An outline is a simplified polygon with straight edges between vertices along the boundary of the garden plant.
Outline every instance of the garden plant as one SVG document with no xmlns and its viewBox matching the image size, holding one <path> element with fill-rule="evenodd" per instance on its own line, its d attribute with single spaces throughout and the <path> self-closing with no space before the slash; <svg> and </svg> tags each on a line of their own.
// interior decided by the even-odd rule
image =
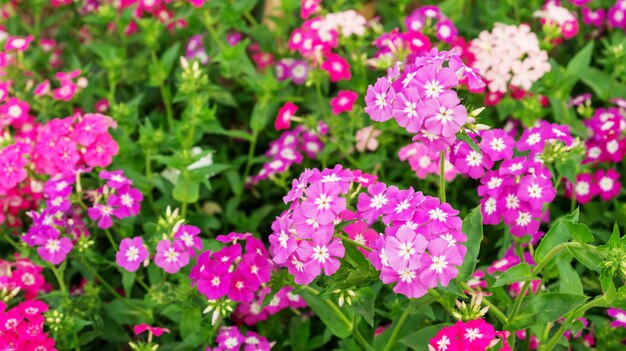
<svg viewBox="0 0 626 351">
<path fill-rule="evenodd" d="M 159 350 L 342 350 L 347 351 L 626 350 L 626 165 L 626 0 L 301 0 L 1 0 L 0 13 L 0 351 Z"/>
</svg>

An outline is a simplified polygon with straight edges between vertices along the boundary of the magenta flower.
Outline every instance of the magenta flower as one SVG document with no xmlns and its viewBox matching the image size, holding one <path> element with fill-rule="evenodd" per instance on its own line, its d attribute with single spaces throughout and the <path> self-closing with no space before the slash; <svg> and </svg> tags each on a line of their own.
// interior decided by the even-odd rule
<svg viewBox="0 0 626 351">
<path fill-rule="evenodd" d="M 585 173 L 581 174 L 577 174 L 576 183 L 572 189 L 572 185 L 569 181 L 566 187 L 566 194 L 568 197 L 572 197 L 572 190 L 574 191 L 576 201 L 582 204 L 588 203 L 592 198 L 600 193 L 600 189 L 597 182 L 594 180 L 592 175 Z"/>
<path fill-rule="evenodd" d="M 189 225 L 181 225 L 174 235 L 174 238 L 183 242 L 186 248 L 187 252 L 191 257 L 195 256 L 196 250 L 202 250 L 202 240 L 198 235 L 200 234 L 201 230 L 197 227 Z"/>
<path fill-rule="evenodd" d="M 26 51 L 28 48 L 30 44 L 34 39 L 34 35 L 29 35 L 25 37 L 10 37 L 6 40 L 4 48 L 7 51 L 15 50 L 18 51 Z"/>
<path fill-rule="evenodd" d="M 290 128 L 291 120 L 294 116 L 297 110 L 298 110 L 298 106 L 291 102 L 287 102 L 279 109 L 278 114 L 275 121 L 275 130 L 281 130 Z"/>
<path fill-rule="evenodd" d="M 99 174 L 99 178 L 107 181 L 106 185 L 111 188 L 116 189 L 123 187 L 125 185 L 132 185 L 132 180 L 128 179 L 124 174 L 124 170 L 120 170 L 110 171 L 102 170 Z"/>
<path fill-rule="evenodd" d="M 615 320 L 611 322 L 611 326 L 614 327 L 626 327 L 626 311 L 621 309 L 615 308 L 609 308 L 607 311 L 608 315 L 614 318 L 615 318 Z"/>
<path fill-rule="evenodd" d="M 189 256 L 182 242 L 178 241 L 172 242 L 169 240 L 164 239 L 159 241 L 157 245 L 156 252 L 154 259 L 155 264 L 166 272 L 172 274 L 177 272 L 189 263 Z"/>
<path fill-rule="evenodd" d="M 140 264 L 148 258 L 149 253 L 143 242 L 142 238 L 139 236 L 132 238 L 124 238 L 119 245 L 119 250 L 116 254 L 116 261 L 118 265 L 130 272 L 135 272 L 139 268 Z"/>
<path fill-rule="evenodd" d="M 37 248 L 37 251 L 42 258 L 47 261 L 55 265 L 59 264 L 65 260 L 68 253 L 72 250 L 73 246 L 72 242 L 69 238 L 65 237 L 59 238 L 60 234 L 57 230 L 53 230 L 51 231 L 46 231 L 45 234 L 46 235 L 43 239 L 43 242 L 41 246 Z"/>
<path fill-rule="evenodd" d="M 106 229 L 110 228 L 113 224 L 112 216 L 115 210 L 110 204 L 102 204 L 98 203 L 93 205 L 95 206 L 88 208 L 87 213 L 90 219 L 97 222 L 98 227 L 102 229 Z"/>
<path fill-rule="evenodd" d="M 244 342 L 245 338 L 236 326 L 229 327 L 221 327 L 217 336 L 216 341 L 219 347 L 224 350 L 240 350 L 241 346 Z"/>
<path fill-rule="evenodd" d="M 527 175 L 521 179 L 517 194 L 521 200 L 526 201 L 533 207 L 541 209 L 541 206 L 545 203 L 551 202 L 556 197 L 556 191 L 553 186 L 551 181 L 549 179 L 545 179 L 541 177 L 536 177 L 531 175 Z"/>
<path fill-rule="evenodd" d="M 303 241 L 299 250 L 300 256 L 305 259 L 304 268 L 307 272 L 314 276 L 318 276 L 323 268 L 325 275 L 330 276 L 334 274 L 339 269 L 340 263 L 338 258 L 343 258 L 345 253 L 345 249 L 341 241 L 336 238 L 329 242 L 318 241 L 316 237 L 313 237 L 313 241 Z"/>
<path fill-rule="evenodd" d="M 481 133 L 481 141 L 479 145 L 482 152 L 488 155 L 492 161 L 507 160 L 512 158 L 515 145 L 515 140 L 502 129 L 491 129 Z"/>
<path fill-rule="evenodd" d="M 19 183 L 25 180 L 27 176 L 25 168 L 27 161 L 22 155 L 14 152 L 9 152 L 8 148 L 1 151 L 0 154 L 0 187 L 7 189 L 14 188 Z"/>
<path fill-rule="evenodd" d="M 336 82 L 340 80 L 350 80 L 351 78 L 350 66 L 346 59 L 336 54 L 332 53 L 327 53 L 329 54 L 324 55 L 325 61 L 321 64 L 321 68 L 329 73 L 331 82 Z"/>
<path fill-rule="evenodd" d="M 373 87 L 369 85 L 365 98 L 366 106 L 364 110 L 374 121 L 383 122 L 390 119 L 392 116 L 392 105 L 395 95 L 394 89 L 390 87 L 389 82 L 386 78 L 379 78 Z"/>
<path fill-rule="evenodd" d="M 338 92 L 336 97 L 332 98 L 330 102 L 331 110 L 332 114 L 338 115 L 344 112 L 348 112 L 352 111 L 354 103 L 355 103 L 358 97 L 358 93 L 350 90 L 342 90 Z"/>
<path fill-rule="evenodd" d="M 166 333 L 170 333 L 170 330 L 167 328 L 156 327 L 150 326 L 146 324 L 138 324 L 140 325 L 135 325 L 133 330 L 136 335 L 138 335 L 146 331 L 153 334 L 154 336 L 159 337 L 165 332 Z"/>
<path fill-rule="evenodd" d="M 87 165 L 93 167 L 107 167 L 112 161 L 113 156 L 118 155 L 119 147 L 116 141 L 112 138 L 110 134 L 102 134 L 97 137 L 93 143 L 87 147 L 87 151 L 84 155 L 84 160 Z"/>
<path fill-rule="evenodd" d="M 297 248 L 297 243 L 291 231 L 292 220 L 284 215 L 277 218 L 272 225 L 273 234 L 269 236 L 270 247 L 270 251 L 272 254 L 273 261 L 279 264 L 284 263 L 288 258 Z"/>
<path fill-rule="evenodd" d="M 110 196 L 109 201 L 111 206 L 115 206 L 114 215 L 118 218 L 124 218 L 138 215 L 140 211 L 140 205 L 143 199 L 143 196 L 139 190 L 127 185 L 117 190 L 117 193 Z"/>
<path fill-rule="evenodd" d="M 305 215 L 309 218 L 317 218 L 320 224 L 329 224 L 342 212 L 346 209 L 346 199 L 340 196 L 340 187 L 338 184 L 330 182 L 324 183 L 313 183 L 305 192 L 306 198 L 301 205 Z"/>
<path fill-rule="evenodd" d="M 390 201 L 386 194 L 387 188 L 385 184 L 381 182 L 369 186 L 367 193 L 363 192 L 358 195 L 357 209 L 362 213 L 362 218 L 370 224 L 377 220 L 382 213 L 382 208 Z"/>
<path fill-rule="evenodd" d="M 594 179 L 597 184 L 599 188 L 599 193 L 601 198 L 606 201 L 611 199 L 619 195 L 621 188 L 621 184 L 619 181 L 620 175 L 617 171 L 613 169 L 608 169 L 605 173 L 605 171 L 599 168 L 594 175 Z"/>
<path fill-rule="evenodd" d="M 421 108 L 419 112 L 425 117 L 424 126 L 429 132 L 437 135 L 441 135 L 445 137 L 451 137 L 455 135 L 465 123 L 467 119 L 467 112 L 464 106 L 460 104 L 460 101 L 455 93 L 441 94 L 438 98 L 427 100 Z"/>
</svg>

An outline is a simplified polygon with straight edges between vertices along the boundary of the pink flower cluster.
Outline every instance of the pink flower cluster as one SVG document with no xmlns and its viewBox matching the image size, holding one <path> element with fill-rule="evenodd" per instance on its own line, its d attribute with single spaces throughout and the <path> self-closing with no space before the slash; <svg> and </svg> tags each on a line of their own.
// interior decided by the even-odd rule
<svg viewBox="0 0 626 351">
<path fill-rule="evenodd" d="M 503 219 L 509 228 L 512 235 L 519 237 L 528 234 L 532 236 L 537 234 L 540 221 L 547 213 L 543 212 L 544 204 L 551 202 L 556 197 L 556 190 L 552 182 L 552 175 L 541 159 L 545 147 L 561 141 L 567 146 L 571 146 L 574 139 L 570 134 L 568 126 L 541 121 L 536 127 L 525 129 L 518 141 L 502 129 L 487 130 L 480 133 L 479 151 L 472 149 L 468 143 L 459 140 L 455 145 L 450 158 L 458 171 L 479 180 L 481 184 L 477 190 L 481 200 L 481 209 L 484 224 L 498 224 Z M 494 166 L 498 161 L 502 161 L 498 166 Z"/>
<path fill-rule="evenodd" d="M 33 300 L 38 294 L 41 291 L 49 290 L 50 286 L 46 283 L 42 272 L 43 268 L 35 264 L 27 258 L 22 258 L 16 257 L 16 261 L 10 261 L 0 260 L 0 289 L 6 289 L 7 291 L 11 291 L 17 288 L 22 292 L 24 292 L 24 298 L 27 300 Z"/>
<path fill-rule="evenodd" d="M 199 236 L 201 230 L 194 226 L 182 224 L 177 224 L 173 229 L 173 238 L 165 238 L 159 241 L 156 247 L 156 254 L 154 257 L 154 261 L 157 266 L 163 269 L 166 273 L 173 274 L 177 272 L 188 264 L 191 257 L 195 257 L 196 251 L 202 250 L 202 242 Z M 144 256 L 141 246 L 143 245 L 142 241 L 135 237 L 133 245 L 139 250 L 137 262 Z"/>
<path fill-rule="evenodd" d="M 394 186 L 387 187 L 384 183 L 376 182 L 376 178 L 358 171 L 351 171 L 338 165 L 332 169 L 316 170 L 305 170 L 298 179 L 293 180 L 292 188 L 283 199 L 291 207 L 274 221 L 270 238 L 270 249 L 274 262 L 287 268 L 297 284 L 310 284 L 319 274 L 332 275 L 338 270 L 345 251 L 342 241 L 335 236 L 335 227 L 345 221 L 353 221 L 344 230 L 353 241 L 372 250 L 367 255 L 376 269 L 381 270 L 381 279 L 385 284 L 397 283 L 393 291 L 412 297 L 424 296 L 428 288 L 435 287 L 439 283 L 446 286 L 457 274 L 456 267 L 462 264 L 466 249 L 457 243 L 467 240 L 461 230 L 461 219 L 448 203 L 441 204 L 439 200 L 410 189 L 401 190 Z M 348 210 L 346 199 L 355 197 L 357 193 L 349 194 L 355 184 L 368 191 L 359 193 L 355 211 Z M 373 224 L 382 219 L 386 233 L 380 235 L 370 229 Z"/>
<path fill-rule="evenodd" d="M 87 87 L 88 82 L 86 78 L 80 76 L 81 72 L 80 68 L 69 72 L 58 72 L 55 76 L 56 80 L 59 81 L 59 87 L 54 89 L 51 92 L 51 82 L 47 79 L 36 86 L 33 92 L 34 95 L 40 97 L 51 95 L 54 100 L 70 102 L 78 91 Z"/>
<path fill-rule="evenodd" d="M 419 179 L 425 179 L 430 174 L 439 175 L 441 170 L 440 163 L 440 154 L 428 148 L 427 146 L 420 142 L 414 142 L 400 149 L 398 156 L 401 161 L 408 161 L 411 168 Z M 444 175 L 446 180 L 450 181 L 454 179 L 458 172 L 449 160 L 447 156 L 444 164 Z"/>
<path fill-rule="evenodd" d="M 243 302 L 238 304 L 237 308 L 231 318 L 236 321 L 240 321 L 250 326 L 265 320 L 270 316 L 276 314 L 285 309 L 298 309 L 308 307 L 303 298 L 292 292 L 293 288 L 289 286 L 285 286 L 273 295 L 267 305 L 262 305 L 265 299 L 271 292 L 270 287 L 265 287 L 256 293 L 255 299 L 249 302 Z"/>
<path fill-rule="evenodd" d="M 482 31 L 476 39 L 472 40 L 469 51 L 475 55 L 475 60 L 473 67 L 477 68 L 488 82 L 488 88 L 491 92 L 506 93 L 510 85 L 529 90 L 534 82 L 538 80 L 551 69 L 548 59 L 548 54 L 540 49 L 538 37 L 533 33 L 528 25 L 522 24 L 518 26 L 496 23 L 491 32 Z"/>
<path fill-rule="evenodd" d="M 198 60 L 201 64 L 206 65 L 209 63 L 210 59 L 204 46 L 203 39 L 203 34 L 197 34 L 190 37 L 187 43 L 185 51 L 185 57 L 190 60 L 194 60 L 194 59 Z"/>
<path fill-rule="evenodd" d="M 44 314 L 48 309 L 48 305 L 41 301 L 32 300 L 20 303 L 11 309 L 7 309 L 7 305 L 0 300 L 0 344 L 4 350 L 26 350 L 49 351 L 58 351 L 55 347 L 55 340 L 49 336 L 44 331 L 44 325 L 45 319 Z"/>
<path fill-rule="evenodd" d="M 408 58 L 427 53 L 431 48 L 431 43 L 430 38 L 419 31 L 413 31 L 401 32 L 396 28 L 388 32 L 384 33 L 374 40 L 373 44 L 378 50 L 374 55 L 374 59 L 370 62 L 375 66 L 379 66 L 388 67 L 398 60 L 408 56 Z"/>
<path fill-rule="evenodd" d="M 214 252 L 207 251 L 199 255 L 195 265 L 192 269 L 190 275 L 193 285 L 197 287 L 198 291 L 204 295 L 210 300 L 216 300 L 226 296 L 231 300 L 237 302 L 250 302 L 254 300 L 256 292 L 269 281 L 273 267 L 271 260 L 262 242 L 254 237 L 249 233 L 242 234 L 236 233 L 231 233 L 227 235 L 221 235 L 217 237 L 218 241 L 229 244 L 218 251 Z M 243 247 L 246 251 L 241 253 Z M 245 247 L 241 244 L 245 243 Z"/>
<path fill-rule="evenodd" d="M 502 347 L 498 350 L 505 351 L 511 350 L 507 342 L 508 332 L 499 332 L 491 325 L 483 319 L 477 319 L 464 322 L 459 320 L 455 325 L 442 328 L 435 337 L 429 341 L 429 351 L 459 351 L 463 350 L 472 351 L 485 351 L 502 341 Z"/>
<path fill-rule="evenodd" d="M 596 109 L 592 118 L 584 121 L 592 135 L 585 141 L 586 153 L 584 163 L 596 167 L 606 163 L 621 163 L 626 153 L 626 114 L 617 107 Z M 570 181 L 565 181 L 565 196 L 571 198 L 573 192 L 577 201 L 582 204 L 589 202 L 598 194 L 605 202 L 619 195 L 621 189 L 620 174 L 615 169 L 609 168 L 607 169 L 596 169 L 593 174 L 587 173 L 578 174 L 574 186 Z"/>
<path fill-rule="evenodd" d="M 270 178 L 278 174 L 286 171 L 293 165 L 302 163 L 305 156 L 314 159 L 319 152 L 322 151 L 324 145 L 319 136 L 328 134 L 328 127 L 324 122 L 320 122 L 316 130 L 309 130 L 303 125 L 298 125 L 294 129 L 283 132 L 277 140 L 271 142 L 265 156 L 271 159 L 263 165 L 263 167 L 259 173 L 246 180 L 248 185 L 254 185 L 265 179 Z M 276 121 L 276 125 L 281 127 L 291 119 L 298 107 L 293 104 L 287 103 L 280 111 Z"/>
<path fill-rule="evenodd" d="M 459 50 L 445 51 L 439 52 L 435 47 L 426 55 L 417 57 L 413 64 L 406 64 L 401 72 L 398 66 L 389 70 L 388 76 L 379 78 L 374 86 L 369 86 L 365 98 L 366 106 L 365 111 L 374 121 L 383 122 L 393 117 L 399 125 L 403 127 L 411 134 L 416 134 L 412 140 L 419 140 L 432 150 L 439 151 L 449 149 L 456 139 L 456 135 L 465 124 L 468 119 L 467 111 L 452 88 L 458 86 L 461 79 L 466 79 L 469 89 L 480 89 L 484 84 L 476 71 L 466 66 L 461 59 Z"/>
<path fill-rule="evenodd" d="M 123 170 L 110 171 L 102 170 L 99 175 L 102 180 L 106 180 L 106 185 L 93 194 L 94 198 L 94 202 L 92 207 L 88 208 L 87 213 L 90 219 L 97 222 L 98 227 L 102 229 L 109 229 L 113 224 L 113 218 L 122 219 L 138 215 L 140 211 L 140 205 L 143 200 L 143 196 L 139 190 L 132 187 L 132 181 L 124 175 Z M 62 194 L 56 194 L 52 196 L 62 196 Z"/>
<path fill-rule="evenodd" d="M 255 332 L 249 331 L 244 335 L 236 326 L 231 326 L 229 327 L 221 327 L 216 338 L 217 347 L 213 348 L 208 348 L 204 351 L 269 351 L 274 343 L 271 343 L 264 337 Z"/>
<path fill-rule="evenodd" d="M 557 27 L 560 31 L 561 35 L 566 39 L 570 39 L 576 36 L 579 30 L 579 24 L 576 15 L 555 1 L 547 1 L 544 5 L 541 10 L 536 11 L 532 16 L 540 18 L 541 25 L 551 25 Z"/>
<path fill-rule="evenodd" d="M 366 244 L 373 249 L 368 256 L 374 267 L 380 271 L 380 278 L 386 284 L 396 283 L 393 291 L 411 298 L 418 298 L 426 294 L 428 289 L 435 287 L 439 284 L 446 286 L 458 274 L 457 267 L 462 264 L 467 249 L 461 243 L 466 241 L 466 236 L 461 230 L 462 220 L 457 216 L 459 212 L 446 203 L 441 203 L 439 199 L 424 195 L 420 192 L 415 192 L 412 188 L 401 190 L 394 186 L 387 187 L 384 183 L 375 183 L 367 188 L 367 193 L 358 194 L 357 215 L 369 225 L 381 220 L 385 226 L 384 235 L 380 235 L 375 241 Z"/>
<path fill-rule="evenodd" d="M 452 44 L 457 36 L 458 32 L 453 22 L 445 16 L 437 6 L 433 5 L 428 5 L 415 9 L 410 15 L 406 17 L 405 22 L 407 28 L 409 32 L 421 32 L 426 27 L 433 25 L 435 26 L 435 34 L 437 39 L 448 44 Z"/>
<path fill-rule="evenodd" d="M 609 28 L 626 30 L 626 0 L 616 0 L 613 5 L 605 9 L 596 7 L 592 8 L 581 4 L 582 8 L 583 23 L 603 30 L 606 24 Z"/>
</svg>

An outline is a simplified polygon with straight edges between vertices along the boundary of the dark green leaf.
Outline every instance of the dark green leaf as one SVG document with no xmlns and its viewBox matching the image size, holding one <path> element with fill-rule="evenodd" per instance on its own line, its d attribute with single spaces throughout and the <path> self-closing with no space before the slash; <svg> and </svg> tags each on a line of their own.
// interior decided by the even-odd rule
<svg viewBox="0 0 626 351">
<path fill-rule="evenodd" d="M 493 286 L 494 287 L 498 287 L 510 284 L 516 282 L 522 282 L 532 280 L 536 278 L 531 275 L 532 269 L 530 265 L 524 262 L 510 268 L 503 272 L 497 279 Z"/>
<path fill-rule="evenodd" d="M 405 345 L 414 350 L 421 351 L 428 351 L 428 344 L 429 340 L 436 336 L 436 334 L 444 327 L 452 325 L 450 324 L 436 324 L 422 328 L 415 332 L 399 340 L 399 342 Z"/>
<path fill-rule="evenodd" d="M 335 304 L 329 300 L 313 294 L 304 290 L 299 293 L 305 300 L 311 309 L 334 335 L 340 338 L 345 338 L 352 335 L 352 326 L 349 320 L 345 320 L 342 318 L 334 307 L 338 306 L 331 307 L 330 304 Z"/>
<path fill-rule="evenodd" d="M 590 64 L 593 52 L 594 47 L 594 43 L 595 42 L 591 41 L 582 49 L 568 62 L 567 67 L 567 73 L 571 74 L 576 75 L 580 72 L 588 68 Z"/>
<path fill-rule="evenodd" d="M 543 325 L 547 323 L 552 322 L 562 317 L 567 313 L 580 305 L 588 299 L 585 295 L 562 293 L 555 293 L 551 292 L 537 295 L 531 295 L 525 298 L 520 309 L 520 312 L 514 319 L 509 321 L 509 326 L 510 330 L 518 330 L 525 329 L 534 325 Z"/>
<path fill-rule="evenodd" d="M 559 272 L 559 291 L 564 292 L 582 295 L 584 294 L 583 286 L 578 274 L 571 265 L 569 261 L 564 259 L 561 257 L 556 260 L 556 266 Z"/>
<path fill-rule="evenodd" d="M 464 218 L 462 226 L 462 232 L 469 238 L 465 244 L 467 249 L 463 265 L 459 269 L 458 279 L 462 281 L 466 281 L 474 271 L 477 263 L 481 243 L 483 239 L 483 233 L 482 216 L 480 207 L 476 207 Z"/>
<path fill-rule="evenodd" d="M 196 333 L 200 330 L 201 326 L 201 311 L 197 308 L 190 307 L 182 310 L 180 322 L 180 330 L 181 336 L 184 340 L 189 336 Z"/>
</svg>

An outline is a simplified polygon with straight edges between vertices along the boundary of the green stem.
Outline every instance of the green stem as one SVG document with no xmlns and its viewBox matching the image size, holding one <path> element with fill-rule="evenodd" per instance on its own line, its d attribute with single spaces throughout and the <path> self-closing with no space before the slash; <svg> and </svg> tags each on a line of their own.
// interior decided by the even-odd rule
<svg viewBox="0 0 626 351">
<path fill-rule="evenodd" d="M 445 151 L 441 151 L 440 154 L 440 166 L 439 187 L 439 196 L 441 203 L 445 203 L 446 201 L 445 184 Z"/>
<path fill-rule="evenodd" d="M 67 261 L 65 261 L 61 264 L 60 269 L 60 271 L 53 265 L 49 263 L 48 264 L 49 267 L 53 273 L 59 285 L 59 289 L 60 289 L 62 293 L 66 295 L 68 292 L 64 282 L 63 276 L 63 272 L 65 268 L 66 264 Z"/>
<path fill-rule="evenodd" d="M 240 195 L 243 194 L 247 180 L 247 179 L 250 174 L 252 163 L 252 161 L 254 157 L 254 153 L 258 139 L 258 132 L 254 131 L 253 130 L 252 139 L 250 142 L 246 164 L 243 175 L 242 184 Z"/>
<path fill-rule="evenodd" d="M 552 259 L 562 251 L 570 248 L 571 247 L 581 247 L 582 244 L 575 242 L 566 242 L 568 243 L 563 243 L 556 246 L 537 264 L 531 272 L 531 277 L 537 275 Z M 526 293 L 530 286 L 531 280 L 524 282 L 519 294 L 516 299 L 512 310 L 508 320 L 512 321 L 519 311 L 522 301 Z"/>
<path fill-rule="evenodd" d="M 357 325 L 355 323 L 354 325 L 354 331 L 353 335 L 355 339 L 361 346 L 364 350 L 373 350 L 372 346 L 368 343 L 360 332 Z"/>
<path fill-rule="evenodd" d="M 348 329 L 348 330 L 352 331 L 354 330 L 354 326 L 352 323 L 341 310 L 338 306 L 334 304 L 331 300 L 327 299 L 322 299 L 325 304 L 329 307 Z M 301 287 L 308 291 L 312 294 L 315 295 L 319 295 L 319 292 L 315 289 L 309 286 L 303 286 Z"/>
<path fill-rule="evenodd" d="M 396 323 L 388 341 L 383 351 L 388 351 L 392 350 L 395 344 L 401 329 L 411 313 L 411 309 L 409 308 L 405 308 L 403 313 L 400 318 Z"/>
<path fill-rule="evenodd" d="M 85 262 L 81 261 L 83 265 L 98 281 L 107 290 L 117 299 L 118 299 L 128 306 L 132 308 L 135 308 L 135 306 L 128 302 L 126 298 L 120 295 L 114 288 L 109 285 L 107 281 L 100 276 L 98 272 Z"/>
<path fill-rule="evenodd" d="M 169 87 L 166 86 L 164 82 L 161 82 L 160 87 L 161 95 L 165 105 L 166 112 L 169 130 L 172 131 L 174 126 L 174 119 L 172 103 L 171 98 L 171 93 Z"/>
<path fill-rule="evenodd" d="M 372 249 L 362 244 L 357 242 L 342 234 L 335 234 L 335 236 L 341 239 L 342 239 L 342 241 L 348 242 L 358 247 L 367 251 L 372 251 Z"/>
<path fill-rule="evenodd" d="M 111 232 L 107 229 L 105 229 L 105 232 L 112 246 L 116 253 L 118 250 L 118 248 L 116 243 Z"/>
</svg>

